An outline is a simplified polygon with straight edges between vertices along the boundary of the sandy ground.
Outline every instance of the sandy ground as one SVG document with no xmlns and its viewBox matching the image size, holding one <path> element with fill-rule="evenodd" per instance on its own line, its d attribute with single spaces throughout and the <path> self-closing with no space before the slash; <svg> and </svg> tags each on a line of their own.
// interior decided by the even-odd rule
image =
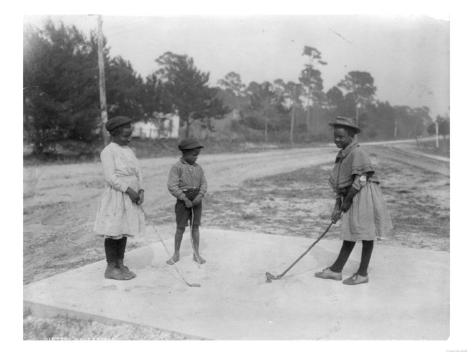
<svg viewBox="0 0 473 355">
<path fill-rule="evenodd" d="M 127 252 L 127 263 L 139 276 L 128 282 L 105 280 L 102 275 L 104 264 L 103 260 L 25 286 L 23 292 L 26 305 L 35 317 L 55 316 L 59 314 L 73 318 L 141 325 L 170 330 L 201 339 L 228 340 L 310 340 L 355 339 L 426 340 L 447 339 L 449 332 L 449 253 L 396 246 L 376 247 L 369 270 L 371 283 L 357 287 L 348 287 L 339 282 L 317 279 L 312 276 L 335 259 L 340 247 L 339 240 L 323 240 L 279 281 L 266 282 L 265 272 L 280 273 L 312 243 L 305 238 L 208 228 L 202 228 L 202 250 L 208 261 L 203 267 L 192 261 L 192 248 L 187 237 L 181 252 L 182 258 L 177 267 L 187 282 L 198 283 L 201 287 L 187 287 L 175 269 L 164 263 L 168 255 L 165 249 L 172 249 L 173 239 L 166 240 L 166 248 L 159 242 Z M 358 245 L 344 269 L 344 279 L 358 269 L 361 249 Z M 94 326 L 85 324 L 85 336 L 94 332 L 86 330 Z M 117 329 L 118 334 L 126 329 Z"/>
<path fill-rule="evenodd" d="M 333 197 L 326 183 L 326 179 L 336 148 L 309 148 L 246 154 L 203 155 L 199 161 L 205 169 L 210 185 L 204 221 L 207 225 L 243 229 L 253 229 L 283 234 L 301 234 L 296 231 L 300 229 L 307 235 L 313 234 L 314 222 L 318 225 L 328 218 Z M 101 239 L 93 236 L 92 229 L 99 198 L 103 188 L 101 165 L 92 163 L 24 168 L 24 282 L 28 283 L 102 258 Z M 408 216 L 409 220 L 402 220 L 401 234 L 419 231 L 429 233 L 437 230 L 436 225 L 424 219 L 422 213 L 439 214 L 442 226 L 449 215 L 449 167 L 447 163 L 388 146 L 367 146 L 368 150 L 380 168 L 379 172 L 394 219 L 402 215 Z M 146 200 L 144 206 L 150 222 L 161 225 L 173 223 L 172 198 L 166 188 L 167 173 L 177 158 L 143 159 L 142 164 L 145 178 Z M 130 247 L 145 245 L 151 241 L 138 239 L 130 242 Z M 320 165 L 316 170 L 292 172 L 301 169 Z M 260 178 L 288 173 L 268 179 Z M 444 250 L 449 248 L 445 245 L 437 247 Z M 412 230 L 403 227 L 411 224 Z"/>
<path fill-rule="evenodd" d="M 328 184 L 327 177 L 333 165 L 323 164 L 263 178 L 247 180 L 238 187 L 211 193 L 206 202 L 205 224 L 236 230 L 250 230 L 267 233 L 303 236 L 313 238 L 328 225 L 334 202 L 334 196 Z M 449 251 L 449 187 L 448 164 L 420 156 L 415 153 L 390 147 L 370 146 L 366 148 L 377 167 L 377 173 L 382 185 L 383 193 L 393 220 L 394 230 L 392 236 L 378 240 L 380 244 Z M 337 224 L 328 235 L 327 238 L 338 238 L 339 233 Z"/>
<path fill-rule="evenodd" d="M 336 153 L 336 147 L 265 151 L 258 153 L 202 155 L 199 162 L 205 169 L 209 182 L 209 195 L 205 202 L 204 222 L 206 226 L 312 237 L 326 224 L 333 202 L 333 196 L 327 184 L 327 174 Z M 96 163 L 80 164 L 24 168 L 24 283 L 29 283 L 103 258 L 102 240 L 93 235 L 92 229 L 99 198 L 103 188 L 101 166 Z M 394 237 L 380 242 L 390 244 L 439 250 L 449 250 L 449 164 L 413 152 L 405 145 L 402 150 L 388 146 L 370 146 L 368 149 L 378 167 L 385 195 L 396 228 Z M 177 157 L 171 158 L 145 159 L 141 161 L 145 179 L 146 200 L 144 206 L 148 216 L 148 223 L 158 224 L 163 228 L 173 228 L 173 199 L 166 190 L 166 182 L 169 169 Z M 46 334 L 59 334 L 67 321 L 59 318 L 52 323 L 25 315 L 24 322 L 25 338 L 47 338 Z M 91 326 L 80 321 L 68 320 L 70 338 L 89 332 Z M 135 239 L 128 244 L 130 249 L 149 244 L 157 239 Z M 107 337 L 110 327 L 93 324 L 98 329 L 94 335 Z M 172 339 L 173 335 L 152 333 L 149 337 Z M 128 328 L 124 332 L 127 338 L 136 331 Z M 336 227 L 328 238 L 336 238 Z M 148 334 L 146 329 L 141 333 L 144 339 Z M 37 330 L 45 330 L 42 337 Z"/>
<path fill-rule="evenodd" d="M 101 167 L 98 163 L 46 166 L 41 168 L 29 167 L 24 169 L 24 282 L 28 283 L 102 258 L 101 240 L 93 236 L 92 229 L 100 195 L 104 186 Z M 208 179 L 211 193 L 228 187 L 237 186 L 247 179 L 272 175 L 301 168 L 307 165 L 308 160 L 312 164 L 319 164 L 332 160 L 335 149 L 331 148 L 301 149 L 245 154 L 202 155 L 198 162 L 205 168 Z M 155 224 L 173 223 L 173 199 L 166 189 L 167 176 L 171 166 L 177 159 L 177 157 L 141 160 L 144 175 L 145 193 L 144 209 Z M 131 247 L 150 243 L 146 240 L 131 241 Z"/>
</svg>

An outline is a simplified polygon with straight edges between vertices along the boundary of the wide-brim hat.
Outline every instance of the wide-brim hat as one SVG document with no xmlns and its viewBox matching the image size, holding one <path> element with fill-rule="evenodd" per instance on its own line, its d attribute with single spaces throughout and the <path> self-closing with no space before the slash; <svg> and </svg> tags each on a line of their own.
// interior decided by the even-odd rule
<svg viewBox="0 0 473 355">
<path fill-rule="evenodd" d="M 335 128 L 336 127 L 348 127 L 352 129 L 357 133 L 361 132 L 361 130 L 357 124 L 354 118 L 339 116 L 337 116 L 335 120 L 333 122 L 329 123 L 329 125 Z"/>
<path fill-rule="evenodd" d="M 178 147 L 181 151 L 184 150 L 188 150 L 199 149 L 204 147 L 197 139 L 193 138 L 186 138 L 188 139 L 184 139 L 179 143 Z"/>
<path fill-rule="evenodd" d="M 109 132 L 121 126 L 131 123 L 132 121 L 129 117 L 123 116 L 116 116 L 108 120 L 107 121 L 105 127 Z"/>
</svg>

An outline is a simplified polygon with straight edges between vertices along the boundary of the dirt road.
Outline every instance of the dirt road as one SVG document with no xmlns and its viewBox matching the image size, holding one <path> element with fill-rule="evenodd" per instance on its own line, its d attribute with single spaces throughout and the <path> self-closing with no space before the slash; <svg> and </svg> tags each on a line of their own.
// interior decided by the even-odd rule
<svg viewBox="0 0 473 355">
<path fill-rule="evenodd" d="M 101 257 L 102 251 L 98 247 L 99 241 L 93 237 L 92 229 L 99 198 L 103 190 L 102 170 L 99 163 L 89 163 L 38 167 L 28 167 L 24 169 L 24 281 L 29 282 L 70 268 L 88 263 Z M 224 187 L 235 186 L 249 178 L 256 178 L 294 170 L 310 165 L 316 165 L 333 160 L 335 148 L 326 148 L 308 149 L 280 150 L 246 154 L 202 155 L 198 162 L 205 168 L 211 192 Z M 168 172 L 172 164 L 178 159 L 174 158 L 145 159 L 141 161 L 144 176 L 145 190 L 145 200 L 144 207 L 148 215 L 155 215 L 158 210 L 171 206 L 173 199 L 168 192 L 166 186 Z M 83 248 L 94 247 L 94 249 L 84 255 Z M 43 271 L 38 273 L 40 264 Z"/>
<path fill-rule="evenodd" d="M 88 164 L 52 165 L 40 167 L 25 167 L 24 172 L 24 282 L 27 283 L 103 258 L 100 239 L 93 236 L 92 228 L 99 199 L 104 185 L 100 163 L 86 163 Z M 210 187 L 209 192 L 215 192 L 223 189 L 236 188 L 245 180 L 278 174 L 333 161 L 337 149 L 333 147 L 283 150 L 276 150 L 254 153 L 207 155 L 202 155 L 198 162 L 205 168 Z M 173 200 L 166 188 L 167 174 L 172 164 L 178 159 L 172 158 L 145 159 L 140 162 L 144 173 L 145 193 L 144 207 L 148 215 L 153 216 L 153 221 L 159 224 L 172 221 L 172 216 L 167 220 L 161 219 L 164 211 L 172 211 Z M 402 154 L 389 148 L 379 150 L 380 159 L 389 158 L 401 160 L 406 159 Z M 448 165 L 426 163 L 425 169 L 448 169 Z M 138 241 L 136 246 L 147 241 Z"/>
</svg>

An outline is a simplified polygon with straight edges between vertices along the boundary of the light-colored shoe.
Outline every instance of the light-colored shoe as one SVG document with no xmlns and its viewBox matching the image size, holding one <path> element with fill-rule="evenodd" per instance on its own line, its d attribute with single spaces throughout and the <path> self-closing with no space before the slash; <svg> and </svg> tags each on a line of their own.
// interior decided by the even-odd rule
<svg viewBox="0 0 473 355">
<path fill-rule="evenodd" d="M 325 269 L 319 272 L 315 273 L 314 277 L 325 279 L 330 279 L 338 281 L 342 280 L 342 274 L 341 272 L 339 273 L 333 271 L 329 268 L 325 268 Z"/>
<path fill-rule="evenodd" d="M 343 284 L 348 285 L 356 285 L 366 283 L 370 282 L 369 281 L 368 275 L 366 276 L 362 276 L 358 274 L 355 274 L 350 277 L 344 280 L 343 283 Z"/>
</svg>

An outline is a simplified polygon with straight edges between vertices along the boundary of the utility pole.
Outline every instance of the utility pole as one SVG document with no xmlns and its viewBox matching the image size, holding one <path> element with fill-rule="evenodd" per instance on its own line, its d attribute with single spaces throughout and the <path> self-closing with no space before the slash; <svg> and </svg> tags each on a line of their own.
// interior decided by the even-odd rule
<svg viewBox="0 0 473 355">
<path fill-rule="evenodd" d="M 355 110 L 356 108 L 355 121 L 356 125 L 360 126 L 359 125 L 359 114 L 360 104 L 358 101 L 356 104 Z"/>
<path fill-rule="evenodd" d="M 397 139 L 398 127 L 398 119 L 396 115 L 394 118 L 394 139 Z"/>
<path fill-rule="evenodd" d="M 264 128 L 264 139 L 266 143 L 268 140 L 268 110 L 265 108 L 263 112 L 264 112 L 265 121 L 263 122 L 265 123 Z M 265 105 L 266 107 L 266 104 Z"/>
<path fill-rule="evenodd" d="M 312 89 L 310 82 L 309 81 L 308 94 L 308 104 L 307 109 L 306 124 L 307 134 L 309 131 L 310 122 L 311 114 L 311 107 L 313 106 Z M 314 59 L 311 55 L 309 58 L 309 63 L 308 68 L 313 69 L 314 67 Z"/>
<path fill-rule="evenodd" d="M 310 110 L 312 104 L 312 100 L 311 96 L 312 94 L 310 86 L 309 85 L 308 92 L 307 110 L 306 119 L 306 128 L 307 132 L 309 132 L 310 120 L 311 111 Z"/>
<path fill-rule="evenodd" d="M 100 100 L 101 120 L 102 124 L 101 129 L 104 147 L 108 144 L 109 136 L 106 130 L 105 126 L 108 120 L 107 109 L 106 97 L 105 82 L 104 59 L 103 52 L 103 40 L 102 25 L 103 23 L 101 15 L 98 15 L 98 55 L 99 77 L 99 86 Z"/>
<path fill-rule="evenodd" d="M 361 106 L 362 105 L 360 101 L 359 100 L 356 104 L 355 110 L 356 108 L 355 115 L 355 122 L 358 127 L 360 127 L 359 122 L 359 114 L 361 113 L 359 113 Z M 359 135 L 357 134 L 354 136 L 356 137 Z"/>
</svg>

